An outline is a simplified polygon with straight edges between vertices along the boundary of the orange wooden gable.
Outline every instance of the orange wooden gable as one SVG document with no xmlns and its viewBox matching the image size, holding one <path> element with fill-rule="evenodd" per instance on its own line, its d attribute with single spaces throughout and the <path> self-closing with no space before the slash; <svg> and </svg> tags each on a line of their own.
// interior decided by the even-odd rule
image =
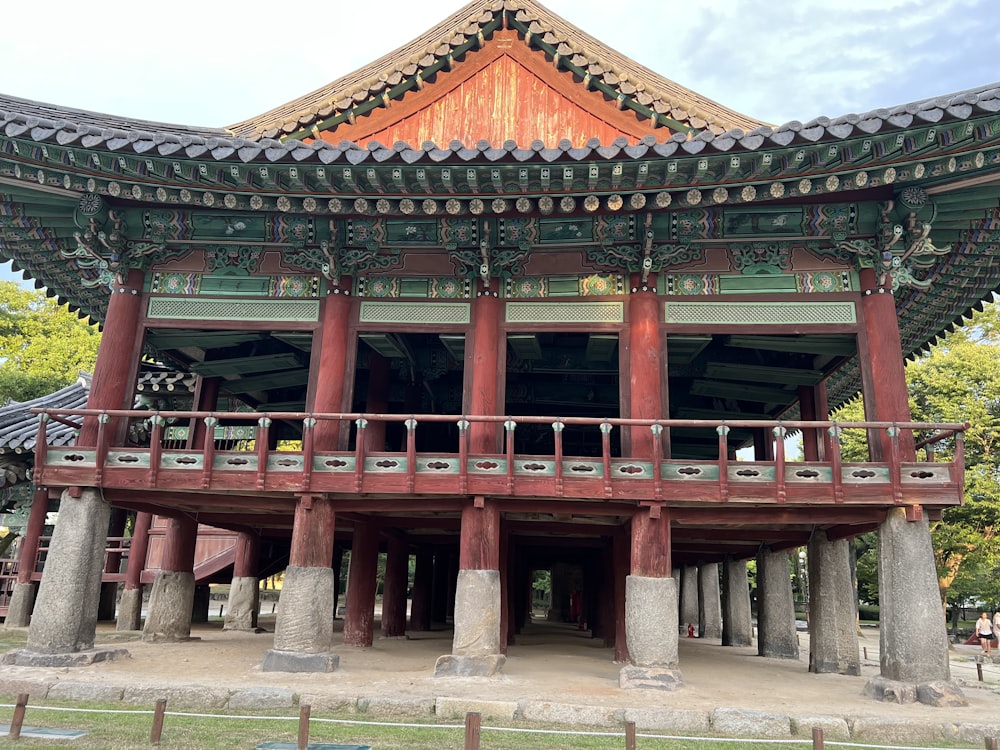
<svg viewBox="0 0 1000 750">
<path fill-rule="evenodd" d="M 624 135 L 631 145 L 652 132 L 662 142 L 673 132 L 636 117 L 635 112 L 618 110 L 614 101 L 597 92 L 589 91 L 581 79 L 556 68 L 543 52 L 530 49 L 513 30 L 497 32 L 483 49 L 468 54 L 449 71 L 440 73 L 421 88 L 364 117 L 317 134 L 333 144 L 349 140 L 363 146 L 374 140 L 388 146 L 401 141 L 417 147 L 429 140 L 444 148 L 457 139 L 469 148 L 486 139 L 496 148 L 508 140 L 516 143 L 526 149 L 535 141 L 542 140 L 546 147 L 555 147 L 564 138 L 578 148 L 594 137 L 605 145 Z"/>
</svg>

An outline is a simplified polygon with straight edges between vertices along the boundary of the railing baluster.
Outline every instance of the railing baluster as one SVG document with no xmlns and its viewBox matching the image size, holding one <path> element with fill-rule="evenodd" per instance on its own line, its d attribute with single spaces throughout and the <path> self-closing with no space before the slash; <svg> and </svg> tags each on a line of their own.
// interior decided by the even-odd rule
<svg viewBox="0 0 1000 750">
<path fill-rule="evenodd" d="M 272 421 L 266 414 L 257 419 L 258 429 L 255 444 L 255 450 L 257 458 L 257 472 L 256 485 L 259 490 L 263 490 L 266 486 L 269 452 L 269 446 L 270 440 L 269 433 Z"/>
<path fill-rule="evenodd" d="M 355 422 L 357 429 L 356 436 L 355 459 L 355 491 L 359 493 L 362 489 L 365 469 L 365 432 L 369 421 L 363 417 L 359 417 Z"/>
<path fill-rule="evenodd" d="M 787 499 L 785 468 L 785 456 L 784 441 L 786 429 L 780 424 L 772 429 L 775 440 L 775 457 L 774 461 L 775 465 L 776 492 L 778 504 L 785 503 Z"/>
<path fill-rule="evenodd" d="M 831 480 L 835 503 L 844 503 L 844 496 L 842 470 L 841 443 L 840 441 L 841 429 L 835 421 L 832 426 L 828 429 L 830 450 Z"/>
<path fill-rule="evenodd" d="M 407 492 L 412 493 L 415 487 L 416 460 L 415 432 L 418 422 L 412 416 L 404 422 L 407 432 L 407 441 L 406 445 L 407 461 Z"/>
<path fill-rule="evenodd" d="M 610 499 L 613 495 L 613 491 L 611 477 L 612 470 L 610 440 L 610 434 L 613 427 L 611 423 L 606 419 L 600 424 L 600 428 L 602 435 L 602 462 L 604 481 L 604 493 L 605 497 Z"/>
<path fill-rule="evenodd" d="M 662 474 L 662 437 L 663 427 L 658 422 L 650 426 L 653 437 L 653 454 L 652 458 L 653 462 L 653 496 L 655 500 L 662 501 L 663 497 Z"/>
<path fill-rule="evenodd" d="M 150 448 L 149 459 L 150 463 L 149 470 L 147 474 L 147 486 L 152 487 L 156 487 L 162 459 L 162 446 L 163 426 L 166 420 L 158 413 L 154 413 L 150 420 L 151 427 L 150 434 Z"/>
<path fill-rule="evenodd" d="M 563 468 L 563 433 L 565 425 L 558 417 L 552 425 L 554 441 L 554 451 L 556 495 L 562 497 L 564 493 Z"/>
<path fill-rule="evenodd" d="M 885 429 L 889 438 L 889 469 L 893 500 L 895 504 L 902 504 L 901 467 L 901 462 L 899 440 L 899 427 L 894 426 Z"/>
<path fill-rule="evenodd" d="M 718 452 L 719 456 L 718 461 L 720 500 L 723 502 L 728 502 L 730 495 L 729 491 L 728 468 L 728 435 L 730 431 L 729 427 L 723 423 L 716 428 L 718 439 Z"/>
<path fill-rule="evenodd" d="M 457 423 L 459 434 L 459 450 L 460 472 L 459 477 L 460 493 L 465 495 L 468 491 L 468 471 L 469 449 L 469 432 L 470 422 L 463 416 Z"/>
<path fill-rule="evenodd" d="M 510 419 L 504 421 L 505 434 L 506 433 L 505 445 L 507 488 L 507 494 L 514 494 L 514 431 L 516 427 L 516 422 Z"/>
<path fill-rule="evenodd" d="M 104 467 L 108 451 L 107 438 L 108 440 L 108 431 L 106 427 L 111 417 L 103 411 L 98 418 L 97 444 L 95 452 L 95 486 L 102 486 Z"/>
<path fill-rule="evenodd" d="M 303 491 L 307 491 L 311 489 L 311 479 L 313 468 L 315 447 L 315 428 L 318 420 L 311 416 L 307 416 L 302 420 L 303 430 L 303 472 L 302 481 L 300 486 Z"/>
<path fill-rule="evenodd" d="M 203 468 L 202 485 L 204 489 L 208 489 L 211 485 L 212 475 L 214 468 L 215 442 L 215 427 L 218 423 L 218 419 L 211 415 L 204 418 L 204 422 L 206 426 L 204 437 L 203 452 Z"/>
</svg>

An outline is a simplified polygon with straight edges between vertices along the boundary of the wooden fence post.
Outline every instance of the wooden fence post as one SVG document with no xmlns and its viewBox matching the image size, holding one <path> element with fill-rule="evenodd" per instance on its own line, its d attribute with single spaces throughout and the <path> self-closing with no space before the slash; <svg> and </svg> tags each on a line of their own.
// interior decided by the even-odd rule
<svg viewBox="0 0 1000 750">
<path fill-rule="evenodd" d="M 307 750 L 309 742 L 311 706 L 309 704 L 300 705 L 300 713 L 298 729 L 297 750 Z"/>
<path fill-rule="evenodd" d="M 25 692 L 18 695 L 12 719 L 8 736 L 12 740 L 16 740 L 20 738 L 22 728 L 28 699 L 29 695 Z"/>
<path fill-rule="evenodd" d="M 164 717 L 167 699 L 158 699 L 155 706 L 153 722 L 150 735 L 150 745 L 159 746 L 160 744 L 164 721 Z"/>
<path fill-rule="evenodd" d="M 476 712 L 467 712 L 465 722 L 465 741 L 464 750 L 480 750 L 481 713 Z"/>
</svg>

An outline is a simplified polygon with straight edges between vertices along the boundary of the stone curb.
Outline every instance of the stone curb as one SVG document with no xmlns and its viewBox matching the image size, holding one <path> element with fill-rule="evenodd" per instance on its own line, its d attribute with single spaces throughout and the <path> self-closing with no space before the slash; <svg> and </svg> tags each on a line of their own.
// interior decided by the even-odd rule
<svg viewBox="0 0 1000 750">
<path fill-rule="evenodd" d="M 896 743 L 954 741 L 981 743 L 985 738 L 1000 736 L 1000 723 L 935 721 L 915 722 L 909 719 L 888 717 L 866 717 L 854 719 L 845 716 L 802 714 L 790 715 L 723 706 L 710 711 L 656 707 L 621 708 L 530 699 L 515 701 L 489 701 L 448 696 L 407 698 L 369 695 L 341 696 L 259 686 L 238 689 L 214 688 L 198 685 L 124 685 L 68 680 L 45 681 L 0 676 L 0 696 L 12 697 L 25 692 L 35 700 L 90 701 L 153 706 L 158 699 L 167 698 L 168 707 L 240 711 L 291 708 L 307 704 L 316 712 L 365 713 L 383 718 L 410 716 L 437 716 L 455 720 L 471 710 L 493 719 L 514 719 L 580 726 L 614 728 L 632 720 L 639 731 L 729 735 L 753 738 L 808 737 L 814 727 L 821 727 L 829 740 L 871 740 Z"/>
</svg>

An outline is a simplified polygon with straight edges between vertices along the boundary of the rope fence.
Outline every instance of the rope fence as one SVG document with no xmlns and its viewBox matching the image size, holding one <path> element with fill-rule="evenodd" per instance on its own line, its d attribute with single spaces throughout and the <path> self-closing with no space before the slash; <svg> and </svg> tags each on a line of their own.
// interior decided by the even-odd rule
<svg viewBox="0 0 1000 750">
<path fill-rule="evenodd" d="M 310 704 L 301 704 L 298 716 L 269 716 L 166 711 L 167 699 L 158 699 L 153 709 L 104 709 L 33 705 L 31 711 L 41 711 L 114 715 L 152 715 L 149 741 L 152 746 L 160 746 L 167 717 L 179 717 L 218 720 L 234 720 L 270 722 L 297 722 L 297 738 L 294 750 L 308 750 L 311 724 L 321 724 L 464 731 L 464 750 L 480 750 L 482 733 L 508 733 L 569 736 L 604 737 L 624 740 L 624 750 L 638 750 L 638 739 L 659 740 L 675 742 L 700 742 L 811 746 L 812 750 L 823 750 L 827 747 L 860 748 L 864 750 L 963 750 L 960 746 L 941 747 L 875 744 L 845 741 L 826 741 L 822 727 L 812 727 L 812 738 L 786 739 L 743 737 L 718 737 L 637 732 L 635 722 L 626 722 L 622 731 L 567 730 L 482 725 L 479 712 L 467 712 L 463 724 L 438 724 L 374 721 L 312 717 Z M 0 703 L 0 708 L 13 708 L 13 713 L 7 738 L 12 741 L 20 739 L 28 706 L 29 694 L 21 693 L 14 704 Z M 985 737 L 985 750 L 999 750 L 997 737 Z"/>
</svg>

